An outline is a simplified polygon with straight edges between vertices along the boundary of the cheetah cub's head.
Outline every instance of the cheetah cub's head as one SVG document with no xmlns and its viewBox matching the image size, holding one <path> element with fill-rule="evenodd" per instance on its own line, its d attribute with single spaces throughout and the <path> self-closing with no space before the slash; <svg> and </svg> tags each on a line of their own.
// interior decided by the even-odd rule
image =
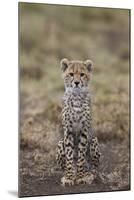
<svg viewBox="0 0 134 200">
<path fill-rule="evenodd" d="M 75 89 L 79 89 L 81 90 L 87 88 L 91 75 L 92 68 L 93 64 L 91 60 L 81 61 L 77 60 L 69 61 L 69 60 L 65 58 L 61 60 L 61 64 L 62 76 L 64 80 L 65 86 L 66 89 L 70 89 L 74 90 Z"/>
</svg>

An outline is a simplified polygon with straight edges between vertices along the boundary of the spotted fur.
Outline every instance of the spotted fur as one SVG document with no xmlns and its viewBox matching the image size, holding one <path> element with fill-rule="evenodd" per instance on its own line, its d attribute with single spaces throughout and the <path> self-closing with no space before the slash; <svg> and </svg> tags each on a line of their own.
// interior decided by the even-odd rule
<svg viewBox="0 0 134 200">
<path fill-rule="evenodd" d="M 63 185 L 72 185 L 75 183 L 79 184 L 80 183 L 91 183 L 93 179 L 93 175 L 88 171 L 93 167 L 98 167 L 100 158 L 100 154 L 98 142 L 97 138 L 94 135 L 92 128 L 91 105 L 91 96 L 89 91 L 88 84 L 91 78 L 92 65 L 92 61 L 88 60 L 84 62 L 80 61 L 69 61 L 66 59 L 61 60 L 61 68 L 65 86 L 65 92 L 63 97 L 62 114 L 62 125 L 64 133 L 63 139 L 58 142 L 57 152 L 56 156 L 57 162 L 64 172 L 64 175 L 61 181 Z"/>
</svg>

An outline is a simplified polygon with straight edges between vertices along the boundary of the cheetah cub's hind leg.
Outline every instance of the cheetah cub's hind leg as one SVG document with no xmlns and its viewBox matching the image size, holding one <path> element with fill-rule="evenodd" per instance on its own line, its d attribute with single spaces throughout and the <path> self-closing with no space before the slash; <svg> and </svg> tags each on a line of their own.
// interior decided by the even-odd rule
<svg viewBox="0 0 134 200">
<path fill-rule="evenodd" d="M 99 168 L 101 154 L 99 145 L 97 137 L 93 137 L 95 138 L 92 138 L 91 143 L 89 145 L 89 156 L 88 154 L 91 167 L 91 171 L 93 175 L 94 173 L 94 180 L 96 177 L 100 177 L 101 174 L 100 173 L 98 170 L 98 166 Z"/>
<path fill-rule="evenodd" d="M 92 140 L 89 146 L 90 148 L 90 152 L 89 153 L 91 165 L 95 168 L 98 168 L 100 161 L 100 157 L 101 155 L 98 141 L 97 137 L 93 137 L 95 138 L 92 138 Z"/>
<path fill-rule="evenodd" d="M 63 140 L 60 140 L 58 143 L 56 154 L 56 160 L 59 167 L 63 170 L 65 169 L 65 153 Z"/>
</svg>

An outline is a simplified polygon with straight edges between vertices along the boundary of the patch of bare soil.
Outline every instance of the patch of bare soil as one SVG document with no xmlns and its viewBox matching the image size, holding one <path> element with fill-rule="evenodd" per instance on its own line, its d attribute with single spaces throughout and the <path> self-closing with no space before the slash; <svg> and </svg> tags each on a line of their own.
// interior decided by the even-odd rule
<svg viewBox="0 0 134 200">
<path fill-rule="evenodd" d="M 69 187 L 70 186 L 63 187 L 60 183 L 60 179 L 62 176 L 61 170 L 57 168 L 55 163 L 49 166 L 44 164 L 43 168 L 40 168 L 33 158 L 33 152 L 27 149 L 20 151 L 20 181 L 19 185 L 20 189 L 19 196 L 22 197 L 32 196 L 51 195 L 66 194 L 81 193 L 102 192 L 109 191 L 113 191 L 130 190 L 130 180 L 129 155 L 129 151 L 128 144 L 124 143 L 119 144 L 114 142 L 109 142 L 105 144 L 102 143 L 101 146 L 102 158 L 100 166 L 99 171 L 103 178 L 97 177 L 91 185 L 85 184 L 87 185 L 76 185 Z"/>
</svg>

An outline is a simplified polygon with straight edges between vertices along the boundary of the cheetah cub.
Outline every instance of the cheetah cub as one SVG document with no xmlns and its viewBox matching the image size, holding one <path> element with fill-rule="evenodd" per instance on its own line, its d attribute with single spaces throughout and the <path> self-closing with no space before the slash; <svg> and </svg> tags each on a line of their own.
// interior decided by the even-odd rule
<svg viewBox="0 0 134 200">
<path fill-rule="evenodd" d="M 70 61 L 65 58 L 61 60 L 61 66 L 62 76 L 64 80 L 65 88 L 65 92 L 63 97 L 62 114 L 62 125 L 64 134 L 62 139 L 60 140 L 58 144 L 56 158 L 57 162 L 61 168 L 64 172 L 64 175 L 61 180 L 62 185 L 72 185 L 76 184 L 85 183 L 91 184 L 95 176 L 93 172 L 98 166 L 100 159 L 100 152 L 97 137 L 95 137 L 92 129 L 91 108 L 91 97 L 88 86 L 91 77 L 92 67 L 92 61 L 86 60 L 85 62 L 76 60 Z"/>
</svg>

